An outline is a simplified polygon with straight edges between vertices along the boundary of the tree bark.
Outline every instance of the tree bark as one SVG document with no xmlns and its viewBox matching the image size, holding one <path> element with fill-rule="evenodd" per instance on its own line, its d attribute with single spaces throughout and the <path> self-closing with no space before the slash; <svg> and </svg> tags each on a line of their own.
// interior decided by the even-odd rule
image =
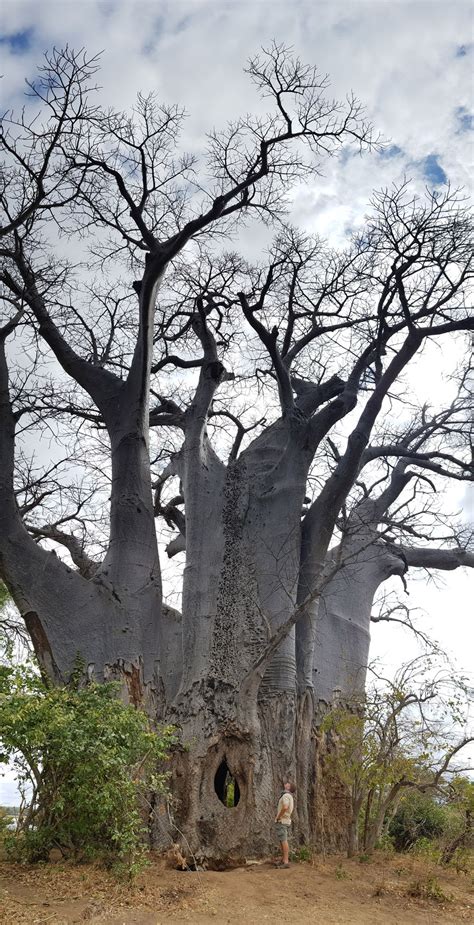
<svg viewBox="0 0 474 925">
<path fill-rule="evenodd" d="M 386 489 L 377 497 L 364 499 L 352 509 L 341 543 L 328 554 L 325 568 L 327 573 L 338 567 L 323 589 L 320 597 L 311 603 L 305 615 L 296 628 L 296 646 L 299 690 L 313 689 L 316 712 L 339 698 L 350 699 L 364 692 L 370 645 L 371 611 L 376 593 L 381 584 L 392 576 L 403 576 L 408 568 L 435 568 L 446 570 L 474 566 L 474 554 L 465 549 L 419 548 L 385 542 L 378 533 L 379 523 L 413 476 L 406 468 L 409 462 L 403 461 L 397 465 Z M 299 583 L 299 599 L 306 595 L 314 580 L 315 560 L 313 524 L 311 519 L 302 523 L 302 552 Z"/>
<path fill-rule="evenodd" d="M 61 561 L 55 554 L 40 547 L 26 531 L 17 508 L 13 481 L 16 419 L 10 402 L 5 340 L 11 329 L 8 325 L 0 333 L 0 569 L 30 632 L 40 666 L 59 683 L 66 683 L 79 666 L 86 676 L 100 681 L 112 679 L 121 681 L 124 697 L 156 713 L 156 703 L 162 697 L 157 656 L 162 593 L 152 498 L 148 440 L 148 402 L 154 305 L 160 275 L 147 268 L 144 277 L 146 283 L 140 304 L 140 322 L 135 353 L 127 380 L 123 382 L 113 374 L 81 358 L 66 342 L 49 315 L 33 270 L 20 252 L 18 266 L 24 286 L 23 290 L 12 279 L 12 285 L 29 305 L 37 320 L 40 332 L 64 370 L 92 397 L 105 422 L 111 443 L 112 468 L 110 540 L 107 554 L 101 566 L 87 579 Z"/>
<path fill-rule="evenodd" d="M 312 710 L 302 707 L 298 714 L 294 633 L 288 634 L 274 654 L 258 691 L 244 693 L 242 683 L 272 632 L 291 615 L 296 603 L 300 546 L 300 515 L 310 457 L 304 446 L 304 424 L 282 418 L 251 444 L 237 459 L 224 466 L 211 450 L 205 432 L 205 422 L 201 414 L 201 422 L 189 421 L 183 450 L 175 461 L 181 480 L 186 512 L 186 563 L 183 592 L 183 678 L 172 713 L 189 748 L 176 763 L 175 780 L 193 780 L 179 815 L 179 826 L 194 849 L 215 854 L 229 851 L 268 850 L 271 846 L 271 825 L 280 789 L 286 777 L 296 778 L 297 727 L 300 741 L 311 740 Z M 224 761 L 238 784 L 240 799 L 235 809 L 224 807 L 215 790 L 215 776 Z M 309 824 L 307 808 L 300 813 L 306 830 Z M 299 774 L 304 763 L 298 755 Z"/>
<path fill-rule="evenodd" d="M 349 823 L 348 832 L 348 838 L 347 857 L 352 858 L 358 850 L 359 844 L 359 817 L 362 804 L 362 796 L 358 795 L 353 797 L 352 806 L 352 810 Z"/>
</svg>

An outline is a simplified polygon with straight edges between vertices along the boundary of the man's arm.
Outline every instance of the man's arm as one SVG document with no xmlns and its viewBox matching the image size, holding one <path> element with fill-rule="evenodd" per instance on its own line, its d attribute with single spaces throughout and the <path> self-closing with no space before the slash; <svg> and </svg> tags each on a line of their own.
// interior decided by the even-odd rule
<svg viewBox="0 0 474 925">
<path fill-rule="evenodd" d="M 285 815 L 290 806 L 290 802 L 287 796 L 283 796 L 281 799 L 281 807 L 277 814 L 275 822 L 279 822 L 282 816 Z"/>
</svg>

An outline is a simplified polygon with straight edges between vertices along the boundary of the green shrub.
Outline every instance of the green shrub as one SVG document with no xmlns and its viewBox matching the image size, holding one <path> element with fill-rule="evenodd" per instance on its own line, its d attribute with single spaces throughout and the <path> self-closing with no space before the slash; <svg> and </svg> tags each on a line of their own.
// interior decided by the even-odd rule
<svg viewBox="0 0 474 925">
<path fill-rule="evenodd" d="M 13 818 L 4 807 L 0 807 L 0 843 L 3 841 L 6 834 L 10 829 L 13 823 Z"/>
<path fill-rule="evenodd" d="M 235 804 L 235 784 L 234 780 L 230 780 L 226 788 L 226 804 L 228 808 L 233 808 Z"/>
<path fill-rule="evenodd" d="M 14 857 L 30 861 L 46 860 L 52 848 L 59 848 L 63 854 L 77 859 L 99 857 L 118 868 L 133 872 L 144 858 L 142 800 L 147 791 L 163 792 L 166 788 L 166 775 L 156 773 L 157 764 L 165 759 L 172 740 L 172 729 L 153 732 L 146 714 L 117 700 L 117 684 L 91 685 L 81 689 L 48 687 L 31 668 L 4 669 L 0 678 L 0 743 L 4 757 L 13 761 L 20 789 L 27 806 L 17 830 L 6 837 L 7 847 Z"/>
<path fill-rule="evenodd" d="M 388 856 L 394 856 L 395 850 L 393 839 L 389 833 L 383 833 L 377 843 L 376 848 L 383 853 Z"/>
<path fill-rule="evenodd" d="M 295 862 L 307 862 L 311 861 L 313 856 L 312 849 L 306 845 L 302 845 L 290 851 L 290 859 Z"/>
<path fill-rule="evenodd" d="M 410 852 L 416 857 L 424 859 L 422 860 L 430 861 L 436 864 L 440 863 L 441 854 L 441 850 L 438 842 L 425 836 L 423 836 L 415 841 L 410 847 Z"/>
<path fill-rule="evenodd" d="M 389 834 L 393 841 L 396 851 L 405 851 L 409 849 L 423 838 L 430 840 L 442 835 L 447 824 L 447 817 L 446 808 L 429 795 L 417 792 L 413 792 L 405 797 L 398 808 L 389 826 Z"/>
<path fill-rule="evenodd" d="M 437 878 L 435 877 L 429 877 L 425 879 L 420 878 L 410 883 L 407 889 L 407 893 L 410 897 L 434 901 L 440 903 L 450 902 L 452 897 L 444 892 Z"/>
<path fill-rule="evenodd" d="M 462 846 L 454 849 L 452 855 L 447 863 L 447 865 L 455 870 L 457 874 L 463 873 L 468 874 L 472 871 L 472 857 L 473 853 L 471 848 Z"/>
</svg>

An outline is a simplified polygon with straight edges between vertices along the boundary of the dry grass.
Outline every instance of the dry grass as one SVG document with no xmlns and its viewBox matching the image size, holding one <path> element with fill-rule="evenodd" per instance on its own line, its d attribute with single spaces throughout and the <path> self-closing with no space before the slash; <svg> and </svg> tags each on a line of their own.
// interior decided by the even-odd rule
<svg viewBox="0 0 474 925">
<path fill-rule="evenodd" d="M 460 925 L 473 921 L 474 905 L 469 876 L 439 869 L 420 859 L 397 855 L 390 857 L 379 854 L 370 863 L 362 864 L 356 859 L 312 857 L 308 862 L 294 863 L 288 871 L 280 871 L 268 864 L 252 864 L 223 873 L 212 871 L 191 873 L 170 869 L 165 858 L 152 857 L 150 867 L 131 885 L 117 882 L 109 873 L 92 865 L 75 866 L 63 862 L 27 867 L 5 863 L 0 866 L 0 922 L 10 925 L 162 925 L 169 922 L 197 925 L 270 925 L 281 918 L 292 925 L 386 925 Z"/>
</svg>

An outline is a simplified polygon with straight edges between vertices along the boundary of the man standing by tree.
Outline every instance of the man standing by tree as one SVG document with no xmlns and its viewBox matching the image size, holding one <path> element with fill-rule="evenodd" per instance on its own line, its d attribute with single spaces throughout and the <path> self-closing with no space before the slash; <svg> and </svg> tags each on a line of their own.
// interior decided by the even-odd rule
<svg viewBox="0 0 474 925">
<path fill-rule="evenodd" d="M 294 795 L 296 788 L 293 783 L 287 781 L 284 785 L 284 789 L 278 802 L 277 813 L 275 821 L 276 825 L 276 833 L 280 843 L 281 851 L 281 861 L 277 863 L 277 867 L 282 868 L 289 868 L 289 851 L 288 838 L 291 825 L 291 818 L 294 807 Z"/>
</svg>

